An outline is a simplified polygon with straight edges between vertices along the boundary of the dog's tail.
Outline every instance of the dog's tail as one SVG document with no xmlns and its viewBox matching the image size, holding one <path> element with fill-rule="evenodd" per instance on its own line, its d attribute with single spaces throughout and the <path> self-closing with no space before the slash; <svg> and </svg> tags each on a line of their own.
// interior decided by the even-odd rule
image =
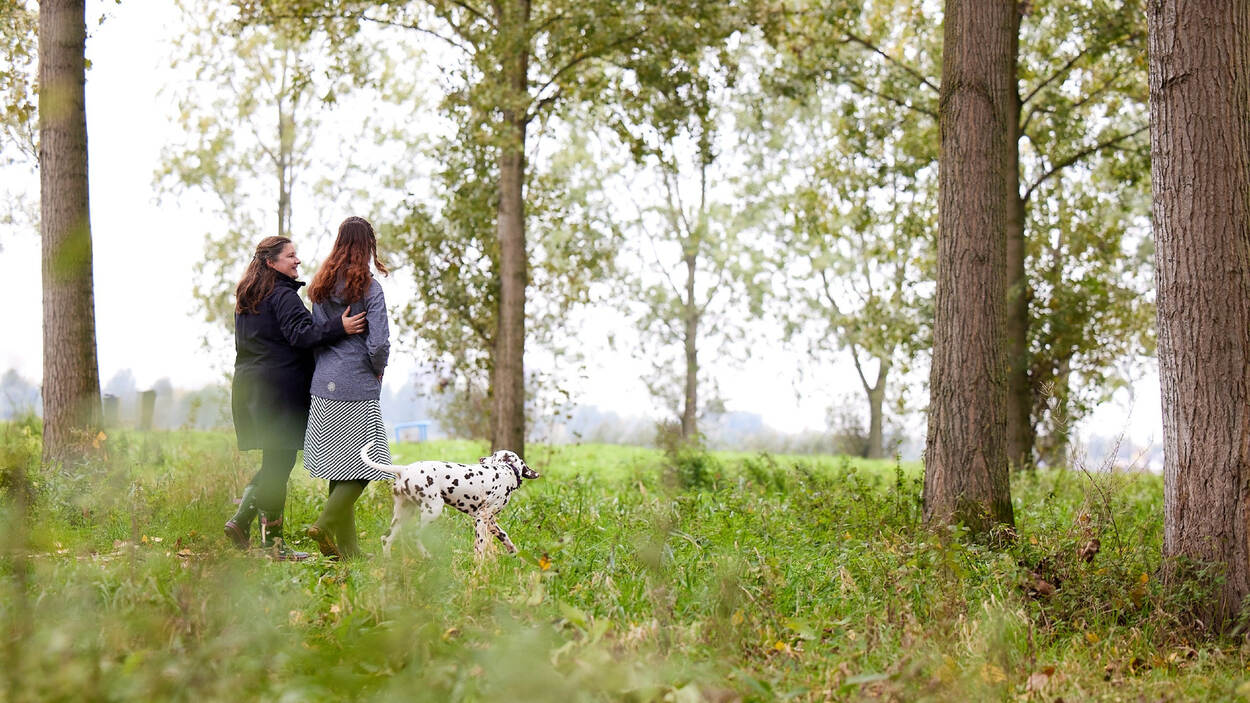
<svg viewBox="0 0 1250 703">
<path fill-rule="evenodd" d="M 367 451 L 373 446 L 374 442 L 370 441 L 363 446 L 360 453 L 361 458 L 365 465 L 377 470 L 392 474 L 397 474 L 400 472 L 392 465 L 387 465 L 378 463 L 372 460 Z"/>
</svg>

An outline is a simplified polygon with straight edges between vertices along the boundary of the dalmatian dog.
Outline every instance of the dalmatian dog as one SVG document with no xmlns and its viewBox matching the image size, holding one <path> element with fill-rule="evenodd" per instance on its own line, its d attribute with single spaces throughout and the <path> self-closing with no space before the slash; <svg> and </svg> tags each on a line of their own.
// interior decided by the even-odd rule
<svg viewBox="0 0 1250 703">
<path fill-rule="evenodd" d="M 501 450 L 480 459 L 478 466 L 436 461 L 420 461 L 401 466 L 379 464 L 371 459 L 368 453 L 373 441 L 362 446 L 361 457 L 366 465 L 395 476 L 392 492 L 394 497 L 393 515 L 388 533 L 383 538 L 383 553 L 389 556 L 391 546 L 403 523 L 419 512 L 420 527 L 425 527 L 440 515 L 445 505 L 453 507 L 473 517 L 475 521 L 475 556 L 479 561 L 485 557 L 491 534 L 498 539 L 511 554 L 518 551 L 505 531 L 497 525 L 496 516 L 506 505 L 512 492 L 521 486 L 522 480 L 539 478 L 540 474 L 532 469 L 514 452 Z M 418 547 L 424 556 L 430 555 L 418 541 Z"/>
</svg>

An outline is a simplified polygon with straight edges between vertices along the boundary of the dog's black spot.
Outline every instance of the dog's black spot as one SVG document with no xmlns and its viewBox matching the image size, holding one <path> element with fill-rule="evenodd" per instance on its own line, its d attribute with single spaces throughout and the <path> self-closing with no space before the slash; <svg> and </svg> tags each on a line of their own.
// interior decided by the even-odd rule
<svg viewBox="0 0 1250 703">
<path fill-rule="evenodd" d="M 427 484 L 425 485 L 429 486 L 433 485 L 434 481 L 433 477 L 427 475 Z"/>
</svg>

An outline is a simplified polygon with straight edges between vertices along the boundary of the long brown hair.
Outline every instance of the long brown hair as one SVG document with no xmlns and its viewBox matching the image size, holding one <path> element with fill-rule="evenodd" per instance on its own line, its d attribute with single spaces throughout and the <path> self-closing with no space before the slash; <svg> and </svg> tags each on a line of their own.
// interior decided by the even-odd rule
<svg viewBox="0 0 1250 703">
<path fill-rule="evenodd" d="M 255 314 L 261 301 L 272 292 L 278 276 L 277 272 L 266 263 L 276 261 L 286 246 L 292 242 L 289 238 L 278 236 L 265 237 L 257 246 L 254 255 L 236 288 L 236 313 Z"/>
<path fill-rule="evenodd" d="M 372 225 L 362 217 L 351 216 L 341 223 L 333 249 L 313 279 L 308 292 L 309 299 L 315 303 L 328 299 L 333 294 L 339 281 L 343 281 L 343 288 L 339 295 L 344 302 L 353 302 L 361 299 L 366 292 L 371 279 L 369 265 L 371 260 L 381 274 L 388 274 L 388 269 L 377 256 L 376 239 Z"/>
</svg>

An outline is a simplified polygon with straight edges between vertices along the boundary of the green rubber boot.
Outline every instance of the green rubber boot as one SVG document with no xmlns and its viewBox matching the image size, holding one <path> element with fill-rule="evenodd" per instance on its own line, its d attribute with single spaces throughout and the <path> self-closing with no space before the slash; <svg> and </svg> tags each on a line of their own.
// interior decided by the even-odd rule
<svg viewBox="0 0 1250 703">
<path fill-rule="evenodd" d="M 255 501 L 256 487 L 249 484 L 244 490 L 239 504 L 239 508 L 233 516 L 227 520 L 224 526 L 224 533 L 236 548 L 246 551 L 250 546 L 250 530 L 252 521 L 256 518 L 258 511 Z"/>
<path fill-rule="evenodd" d="M 336 533 L 340 550 L 344 558 L 354 558 L 360 555 L 354 509 L 354 502 L 359 496 L 363 489 L 358 488 L 343 518 L 339 525 Z"/>
<path fill-rule="evenodd" d="M 273 511 L 259 510 L 261 538 L 260 547 L 267 552 L 274 560 L 283 561 L 302 561 L 312 556 L 306 552 L 295 551 L 286 546 L 283 537 L 283 511 Z"/>
<path fill-rule="evenodd" d="M 355 531 L 354 504 L 363 491 L 363 486 L 355 482 L 344 482 L 336 485 L 330 493 L 322 512 L 313 525 L 308 528 L 307 533 L 318 545 L 319 549 L 324 556 L 335 558 L 353 557 L 359 552 Z"/>
</svg>

